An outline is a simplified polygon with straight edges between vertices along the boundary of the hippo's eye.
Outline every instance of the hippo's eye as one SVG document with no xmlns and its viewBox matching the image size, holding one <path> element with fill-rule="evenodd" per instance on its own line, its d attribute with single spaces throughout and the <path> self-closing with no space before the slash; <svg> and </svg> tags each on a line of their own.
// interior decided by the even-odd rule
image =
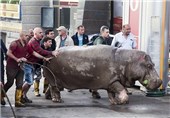
<svg viewBox="0 0 170 118">
<path fill-rule="evenodd" d="M 153 65 L 149 64 L 147 64 L 147 67 L 150 69 L 154 68 L 153 67 Z"/>
</svg>

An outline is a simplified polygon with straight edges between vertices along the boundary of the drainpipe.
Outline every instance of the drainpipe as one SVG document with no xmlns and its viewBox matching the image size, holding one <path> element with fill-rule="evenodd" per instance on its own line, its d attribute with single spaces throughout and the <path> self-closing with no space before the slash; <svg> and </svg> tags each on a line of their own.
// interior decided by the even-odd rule
<svg viewBox="0 0 170 118">
<path fill-rule="evenodd" d="M 53 0 L 49 0 L 49 7 L 53 7 Z"/>
</svg>

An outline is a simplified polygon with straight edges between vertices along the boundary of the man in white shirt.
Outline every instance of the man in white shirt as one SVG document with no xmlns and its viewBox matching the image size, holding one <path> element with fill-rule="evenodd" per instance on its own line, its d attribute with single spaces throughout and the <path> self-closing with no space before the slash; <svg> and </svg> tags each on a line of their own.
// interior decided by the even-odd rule
<svg viewBox="0 0 170 118">
<path fill-rule="evenodd" d="M 113 40 L 111 46 L 116 47 L 122 49 L 136 49 L 137 45 L 135 37 L 131 32 L 131 28 L 129 24 L 126 24 L 122 26 L 122 32 L 120 32 L 115 35 Z M 127 94 L 132 94 L 132 92 L 127 90 Z"/>
<path fill-rule="evenodd" d="M 122 32 L 117 33 L 114 38 L 112 42 L 111 46 L 123 49 L 136 49 L 137 45 L 136 40 L 134 36 L 131 32 L 131 28 L 129 24 L 125 24 L 124 26 L 123 24 L 122 31 Z"/>
</svg>

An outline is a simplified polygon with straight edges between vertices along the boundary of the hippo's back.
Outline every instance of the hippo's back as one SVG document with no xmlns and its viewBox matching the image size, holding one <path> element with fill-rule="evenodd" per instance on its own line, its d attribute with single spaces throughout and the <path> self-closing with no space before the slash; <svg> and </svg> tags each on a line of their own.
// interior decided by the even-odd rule
<svg viewBox="0 0 170 118">
<path fill-rule="evenodd" d="M 112 53 L 112 47 L 110 46 L 106 46 L 100 45 L 102 46 L 86 46 L 88 47 L 81 46 L 83 47 L 77 46 L 60 48 L 59 51 L 60 53 L 58 57 L 52 59 L 50 63 L 47 65 L 52 71 L 55 74 L 56 78 L 60 80 L 65 88 L 73 89 L 84 88 L 92 88 L 90 89 L 99 88 L 107 88 L 112 74 L 111 69 L 113 70 L 113 65 L 112 61 L 113 57 Z"/>
</svg>

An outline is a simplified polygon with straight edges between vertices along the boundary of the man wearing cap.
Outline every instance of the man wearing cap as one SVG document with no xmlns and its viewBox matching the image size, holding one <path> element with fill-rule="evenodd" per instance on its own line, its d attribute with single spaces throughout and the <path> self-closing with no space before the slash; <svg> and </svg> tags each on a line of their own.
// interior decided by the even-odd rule
<svg viewBox="0 0 170 118">
<path fill-rule="evenodd" d="M 59 49 L 60 47 L 69 46 L 74 46 L 74 43 L 71 37 L 67 35 L 68 30 L 63 26 L 61 26 L 57 28 L 58 34 L 59 35 L 55 38 L 56 44 L 56 49 Z"/>
<path fill-rule="evenodd" d="M 67 35 L 68 30 L 63 26 L 61 26 L 56 29 L 58 31 L 58 35 L 55 39 L 56 43 L 56 50 L 60 48 L 60 47 L 69 46 L 74 46 L 74 43 L 71 37 Z M 56 99 L 54 94 L 52 93 L 55 92 L 51 90 L 51 94 L 52 100 L 53 102 L 57 102 L 57 99 Z"/>
</svg>

